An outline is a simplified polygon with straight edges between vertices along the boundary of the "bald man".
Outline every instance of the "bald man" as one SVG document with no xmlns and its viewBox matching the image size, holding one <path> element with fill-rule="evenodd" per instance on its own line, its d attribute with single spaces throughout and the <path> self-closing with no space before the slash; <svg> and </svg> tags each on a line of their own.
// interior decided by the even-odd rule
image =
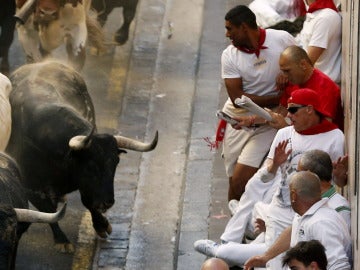
<svg viewBox="0 0 360 270">
<path fill-rule="evenodd" d="M 250 258 L 245 264 L 245 269 L 249 270 L 258 266 L 264 266 L 267 262 L 301 241 L 318 240 L 325 248 L 328 261 L 328 270 L 346 269 L 351 270 L 351 239 L 348 228 L 343 218 L 333 209 L 328 206 L 328 199 L 321 199 L 321 193 L 320 180 L 317 175 L 308 171 L 301 171 L 293 174 L 289 183 L 291 205 L 296 214 L 292 222 L 292 226 L 284 230 L 283 232 L 274 243 L 264 254 Z"/>
<path fill-rule="evenodd" d="M 229 270 L 229 267 L 225 261 L 221 259 L 217 258 L 211 258 L 207 260 L 202 264 L 201 270 Z"/>
</svg>

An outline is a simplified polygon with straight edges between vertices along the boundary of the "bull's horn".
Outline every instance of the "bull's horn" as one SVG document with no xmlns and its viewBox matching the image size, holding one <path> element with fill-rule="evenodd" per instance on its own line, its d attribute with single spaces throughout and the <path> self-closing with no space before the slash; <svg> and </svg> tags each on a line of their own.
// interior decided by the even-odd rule
<svg viewBox="0 0 360 270">
<path fill-rule="evenodd" d="M 137 141 L 136 140 L 121 136 L 118 135 L 114 136 L 117 142 L 119 148 L 120 148 L 137 151 L 140 152 L 144 152 L 153 150 L 156 146 L 158 141 L 158 131 L 156 131 L 155 137 L 151 143 L 145 143 Z"/>
<path fill-rule="evenodd" d="M 24 24 L 28 19 L 35 9 L 36 3 L 37 0 L 27 0 L 22 7 L 18 10 L 14 16 L 16 20 L 22 24 Z"/>
<path fill-rule="evenodd" d="M 67 203 L 65 202 L 60 210 L 55 213 L 48 213 L 26 209 L 20 209 L 16 208 L 14 209 L 16 213 L 18 222 L 42 223 L 53 223 L 58 221 L 64 217 L 66 211 L 66 207 Z"/>
<path fill-rule="evenodd" d="M 69 143 L 69 147 L 74 150 L 79 150 L 85 148 L 85 142 L 84 144 L 86 136 L 80 135 L 79 136 L 75 136 L 70 139 Z"/>
<path fill-rule="evenodd" d="M 91 141 L 91 137 L 92 137 L 95 131 L 95 127 L 93 127 L 89 135 L 86 136 L 82 135 L 72 137 L 69 142 L 69 147 L 74 150 L 80 150 L 86 148 L 90 145 Z"/>
</svg>

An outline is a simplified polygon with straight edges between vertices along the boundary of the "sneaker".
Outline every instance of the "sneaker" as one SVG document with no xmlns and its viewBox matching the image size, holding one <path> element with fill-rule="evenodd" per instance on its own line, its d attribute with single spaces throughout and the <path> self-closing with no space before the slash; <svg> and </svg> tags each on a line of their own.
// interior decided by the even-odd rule
<svg viewBox="0 0 360 270">
<path fill-rule="evenodd" d="M 239 201 L 235 199 L 231 200 L 230 200 L 228 204 L 228 207 L 231 213 L 231 215 L 234 215 L 237 211 L 239 203 Z"/>
<path fill-rule="evenodd" d="M 200 253 L 201 253 L 209 257 L 215 257 L 216 252 L 218 247 L 219 247 L 219 244 L 211 240 L 206 239 L 204 240 L 197 240 L 194 244 L 194 249 Z"/>
</svg>

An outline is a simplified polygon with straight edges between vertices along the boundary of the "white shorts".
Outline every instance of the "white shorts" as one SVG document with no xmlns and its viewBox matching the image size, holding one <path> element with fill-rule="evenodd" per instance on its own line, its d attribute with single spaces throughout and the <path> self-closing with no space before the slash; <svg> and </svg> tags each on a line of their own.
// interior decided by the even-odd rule
<svg viewBox="0 0 360 270">
<path fill-rule="evenodd" d="M 225 169 L 228 177 L 232 176 L 236 163 L 240 163 L 252 167 L 259 168 L 268 152 L 272 142 L 276 134 L 277 130 L 267 125 L 261 126 L 257 128 L 247 131 L 243 130 L 237 130 L 232 128 L 230 124 L 227 124 L 224 138 L 223 143 L 223 150 L 222 154 L 224 158 Z"/>
</svg>

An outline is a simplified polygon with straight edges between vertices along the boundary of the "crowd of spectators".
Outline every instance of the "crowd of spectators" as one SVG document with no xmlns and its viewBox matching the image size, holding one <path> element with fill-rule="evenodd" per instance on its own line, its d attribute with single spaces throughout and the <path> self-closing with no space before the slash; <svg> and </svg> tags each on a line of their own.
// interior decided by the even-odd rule
<svg viewBox="0 0 360 270">
<path fill-rule="evenodd" d="M 231 267 L 236 266 L 245 268 L 262 267 L 269 269 L 311 269 L 347 269 L 351 269 L 352 263 L 350 229 L 350 204 L 337 190 L 347 185 L 347 156 L 345 152 L 344 125 L 344 115 L 341 98 L 341 7 L 338 0 L 253 0 L 249 6 L 239 5 L 229 10 L 225 16 L 226 37 L 232 42 L 223 52 L 221 58 L 222 75 L 228 96 L 222 110 L 236 120 L 237 124 L 226 123 L 222 145 L 222 155 L 228 179 L 228 201 L 232 215 L 219 240 L 201 239 L 194 243 L 194 249 L 208 257 L 216 257 Z M 237 105 L 235 100 L 245 95 L 269 113 L 271 120 L 267 120 Z M 294 21 L 301 15 L 304 19 L 302 30 L 295 36 L 283 30 L 267 28 L 284 20 Z M 306 256 L 310 252 L 319 256 Z M 224 119 L 218 123 L 224 127 Z"/>
</svg>

